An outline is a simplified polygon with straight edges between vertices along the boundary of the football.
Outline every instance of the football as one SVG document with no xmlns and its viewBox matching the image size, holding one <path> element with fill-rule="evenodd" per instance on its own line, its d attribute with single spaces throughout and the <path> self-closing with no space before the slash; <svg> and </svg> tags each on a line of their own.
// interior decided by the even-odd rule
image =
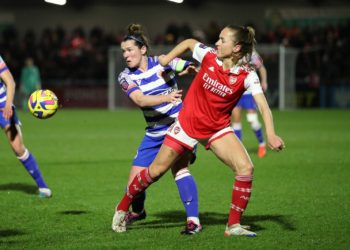
<svg viewBox="0 0 350 250">
<path fill-rule="evenodd" d="M 53 116 L 56 112 L 58 108 L 58 99 L 56 95 L 50 90 L 46 89 L 41 89 L 43 90 L 38 90 L 32 93 L 29 98 L 28 102 L 28 106 L 29 110 L 33 115 L 34 116 L 40 119 L 46 119 Z"/>
</svg>

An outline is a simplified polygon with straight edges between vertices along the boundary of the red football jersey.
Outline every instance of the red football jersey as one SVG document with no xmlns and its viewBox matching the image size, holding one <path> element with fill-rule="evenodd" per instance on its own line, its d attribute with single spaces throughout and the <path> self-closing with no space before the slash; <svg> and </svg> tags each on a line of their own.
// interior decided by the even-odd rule
<svg viewBox="0 0 350 250">
<path fill-rule="evenodd" d="M 185 98 L 178 118 L 182 127 L 189 136 L 200 139 L 208 138 L 222 129 L 230 126 L 230 119 L 232 110 L 239 100 L 245 90 L 250 89 L 253 95 L 263 92 L 262 91 L 259 79 L 255 71 L 245 66 L 235 66 L 229 70 L 223 70 L 221 61 L 217 58 L 215 50 L 198 43 L 193 52 L 193 58 L 197 60 L 201 63 L 200 69 L 193 81 Z"/>
</svg>

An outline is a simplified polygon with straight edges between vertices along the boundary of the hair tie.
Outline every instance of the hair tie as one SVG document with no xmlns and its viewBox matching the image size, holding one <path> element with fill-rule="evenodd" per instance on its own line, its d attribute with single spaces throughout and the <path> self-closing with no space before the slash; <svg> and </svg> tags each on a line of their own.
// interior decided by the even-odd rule
<svg viewBox="0 0 350 250">
<path fill-rule="evenodd" d="M 135 41 L 143 45 L 145 45 L 144 41 L 141 41 L 143 40 L 132 35 L 127 35 L 124 40 L 130 40 L 130 39 Z"/>
</svg>

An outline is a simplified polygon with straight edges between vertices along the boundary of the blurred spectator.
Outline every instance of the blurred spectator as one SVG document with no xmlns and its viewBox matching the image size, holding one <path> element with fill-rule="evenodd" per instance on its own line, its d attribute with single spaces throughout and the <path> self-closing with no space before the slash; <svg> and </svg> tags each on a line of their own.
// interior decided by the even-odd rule
<svg viewBox="0 0 350 250">
<path fill-rule="evenodd" d="M 25 59 L 25 64 L 21 71 L 20 88 L 20 92 L 23 96 L 22 101 L 22 108 L 23 110 L 27 110 L 28 100 L 32 92 L 41 88 L 41 84 L 40 73 L 38 68 L 34 63 L 33 58 L 29 57 Z"/>
<path fill-rule="evenodd" d="M 3 29 L 0 35 L 0 51 L 7 60 L 7 64 L 15 77 L 20 75 L 24 59 L 30 56 L 40 69 L 41 76 L 44 81 L 55 79 L 71 81 L 75 79 L 79 80 L 96 79 L 107 79 L 108 50 L 109 46 L 118 46 L 123 38 L 122 32 L 108 33 L 101 27 L 94 27 L 90 30 L 85 31 L 82 27 L 76 27 L 71 33 L 61 26 L 45 28 L 40 35 L 31 28 L 24 32 L 21 37 L 16 28 L 11 26 Z M 350 49 L 348 45 L 350 41 L 350 21 L 338 25 L 308 26 L 301 27 L 295 25 L 283 26 L 281 22 L 272 29 L 264 32 L 257 32 L 258 44 L 282 44 L 288 47 L 297 48 L 300 52 L 296 69 L 297 79 L 306 86 L 314 88 L 318 85 L 345 84 L 350 82 L 350 71 L 346 70 L 350 67 Z M 174 22 L 169 23 L 164 31 L 156 37 L 154 44 L 172 45 L 188 37 L 194 37 L 203 42 L 210 44 L 215 44 L 219 30 L 222 28 L 214 19 L 201 27 L 191 27 L 189 23 L 179 25 Z M 320 79 L 316 81 L 311 79 Z"/>
</svg>

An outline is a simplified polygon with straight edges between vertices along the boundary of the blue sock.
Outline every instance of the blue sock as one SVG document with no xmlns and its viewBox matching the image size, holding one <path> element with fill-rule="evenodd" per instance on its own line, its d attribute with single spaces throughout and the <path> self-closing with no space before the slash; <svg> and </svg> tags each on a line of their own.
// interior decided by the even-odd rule
<svg viewBox="0 0 350 250">
<path fill-rule="evenodd" d="M 144 205 L 146 197 L 146 193 L 144 192 L 143 192 L 139 194 L 134 200 L 131 205 L 132 205 L 132 211 L 136 213 L 141 213 L 144 209 Z"/>
<path fill-rule="evenodd" d="M 254 130 L 254 134 L 255 132 L 256 137 L 258 140 L 259 144 L 263 144 L 264 142 L 264 137 L 262 129 L 261 128 L 257 130 Z"/>
<path fill-rule="evenodd" d="M 176 177 L 176 184 L 177 184 L 180 196 L 183 203 L 186 211 L 187 217 L 197 217 L 199 216 L 198 205 L 198 196 L 197 187 L 194 179 L 188 172 L 182 175 Z"/>
<path fill-rule="evenodd" d="M 23 156 L 17 158 L 22 162 L 27 171 L 32 177 L 35 181 L 38 187 L 41 188 L 47 188 L 47 186 L 43 179 L 40 171 L 35 159 L 31 153 L 27 150 L 26 150 Z"/>
</svg>

